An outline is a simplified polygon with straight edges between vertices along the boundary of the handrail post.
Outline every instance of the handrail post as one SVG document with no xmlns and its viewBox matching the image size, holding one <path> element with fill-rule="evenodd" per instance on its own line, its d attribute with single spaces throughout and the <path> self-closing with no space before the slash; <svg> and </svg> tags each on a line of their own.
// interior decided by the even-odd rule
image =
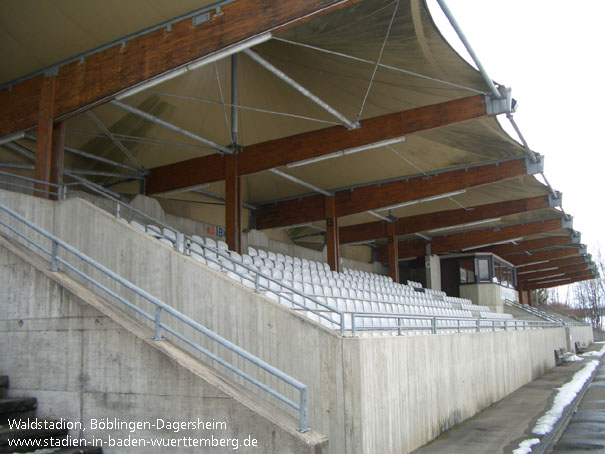
<svg viewBox="0 0 605 454">
<path fill-rule="evenodd" d="M 481 328 L 480 322 L 480 318 L 477 318 L 476 321 L 476 332 L 480 332 Z"/>
<path fill-rule="evenodd" d="M 343 337 L 344 336 L 345 326 L 345 316 L 344 312 L 341 312 L 340 315 L 340 333 Z"/>
<path fill-rule="evenodd" d="M 351 323 L 352 333 L 352 337 L 355 337 L 356 333 L 355 316 L 356 315 L 355 313 L 351 313 Z"/>
<path fill-rule="evenodd" d="M 506 321 L 505 319 L 504 324 L 504 330 L 507 331 L 508 329 L 507 319 Z"/>
<path fill-rule="evenodd" d="M 437 322 L 436 317 L 432 317 L 431 323 L 432 325 L 432 334 L 437 334 Z"/>
<path fill-rule="evenodd" d="M 58 263 L 57 259 L 58 253 L 58 244 L 57 242 L 53 240 L 52 243 L 51 260 L 51 264 L 50 269 L 53 273 L 58 271 Z"/>
<path fill-rule="evenodd" d="M 460 319 L 457 319 L 457 333 L 460 333 L 461 332 L 460 321 L 461 323 Z"/>
<path fill-rule="evenodd" d="M 258 293 L 259 293 L 259 287 L 260 281 L 259 283 L 260 278 L 260 274 L 257 270 L 255 278 L 255 292 Z"/>
<path fill-rule="evenodd" d="M 492 319 L 491 321 L 492 327 L 492 332 L 495 332 L 496 331 L 495 326 L 495 320 Z"/>
<path fill-rule="evenodd" d="M 397 319 L 398 331 L 398 336 L 401 336 L 402 334 L 401 324 L 402 320 L 399 316 Z"/>
<path fill-rule="evenodd" d="M 163 340 L 163 338 L 161 332 L 161 308 L 160 306 L 156 306 L 155 317 L 155 325 L 154 336 L 153 340 L 158 341 Z"/>
<path fill-rule="evenodd" d="M 116 201 L 115 213 L 115 217 L 118 219 L 120 219 L 120 203 Z"/>
<path fill-rule="evenodd" d="M 300 426 L 299 431 L 302 433 L 309 431 L 308 422 L 307 398 L 307 387 L 303 387 L 300 391 Z"/>
</svg>

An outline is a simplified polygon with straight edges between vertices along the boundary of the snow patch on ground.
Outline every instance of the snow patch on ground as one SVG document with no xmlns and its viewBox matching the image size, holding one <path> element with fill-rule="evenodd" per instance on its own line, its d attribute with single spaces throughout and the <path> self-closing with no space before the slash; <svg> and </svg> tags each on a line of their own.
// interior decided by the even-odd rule
<svg viewBox="0 0 605 454">
<path fill-rule="evenodd" d="M 560 418 L 566 406 L 570 404 L 583 387 L 586 382 L 600 363 L 596 360 L 591 360 L 582 369 L 575 373 L 571 381 L 558 388 L 558 392 L 555 398 L 551 409 L 544 414 L 537 422 L 532 432 L 537 435 L 543 435 L 550 432 L 555 424 Z"/>
<path fill-rule="evenodd" d="M 540 443 L 540 441 L 537 437 L 532 439 L 528 439 L 521 442 L 518 448 L 513 451 L 512 454 L 528 454 L 532 452 L 532 446 L 533 446 Z"/>
<path fill-rule="evenodd" d="M 591 351 L 583 353 L 579 356 L 586 357 L 600 357 L 604 355 L 605 353 L 605 346 L 603 347 L 602 347 L 600 351 Z M 598 342 L 599 344 L 602 342 Z"/>
<path fill-rule="evenodd" d="M 573 362 L 582 361 L 586 358 L 584 358 L 580 357 L 574 354 L 566 358 L 565 361 Z"/>
</svg>

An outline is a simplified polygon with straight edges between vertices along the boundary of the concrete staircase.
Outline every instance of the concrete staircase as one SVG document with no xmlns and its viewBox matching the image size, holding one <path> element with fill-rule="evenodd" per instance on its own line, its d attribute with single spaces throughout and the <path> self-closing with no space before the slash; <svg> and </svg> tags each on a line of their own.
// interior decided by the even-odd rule
<svg viewBox="0 0 605 454">
<path fill-rule="evenodd" d="M 9 421 L 34 421 L 36 417 L 37 399 L 32 397 L 7 397 L 7 393 L 9 381 L 7 376 L 0 376 L 0 453 L 33 452 L 42 448 L 53 446 L 49 440 L 53 439 L 55 443 L 68 437 L 68 431 L 64 428 L 52 428 L 46 429 L 10 427 Z M 43 449 L 45 453 L 60 454 L 102 454 L 102 448 L 89 448 L 84 447 L 58 448 Z M 30 446 L 9 446 L 9 440 L 30 440 Z"/>
</svg>

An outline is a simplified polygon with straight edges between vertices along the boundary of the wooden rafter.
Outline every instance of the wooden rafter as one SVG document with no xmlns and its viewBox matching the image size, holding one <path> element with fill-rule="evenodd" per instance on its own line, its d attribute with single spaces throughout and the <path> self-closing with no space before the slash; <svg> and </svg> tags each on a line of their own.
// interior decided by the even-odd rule
<svg viewBox="0 0 605 454">
<path fill-rule="evenodd" d="M 58 68 L 55 102 L 55 118 L 62 118 L 107 101 L 117 94 L 157 76 L 263 33 L 295 24 L 299 21 L 308 19 L 312 14 L 320 14 L 335 8 L 351 4 L 356 0 L 282 0 L 278 2 L 267 2 L 263 0 L 240 0 L 223 6 L 220 14 L 212 14 L 208 22 L 193 27 L 191 18 L 172 24 L 169 31 L 165 27 L 129 40 L 124 46 L 119 44 L 86 57 L 83 61 L 74 61 Z M 43 76 L 39 75 L 22 81 L 0 91 L 0 137 L 35 126 L 37 122 Z"/>
<path fill-rule="evenodd" d="M 582 256 L 576 255 L 571 257 L 548 259 L 543 263 L 532 265 L 523 266 L 519 268 L 517 268 L 517 272 L 537 272 L 551 268 L 555 267 L 559 267 L 572 265 L 586 262 L 586 259 Z"/>
<path fill-rule="evenodd" d="M 353 189 L 335 191 L 336 207 L 336 215 L 340 217 L 388 206 L 478 186 L 514 178 L 527 174 L 526 161 L 524 157 L 497 163 L 489 163 L 473 167 L 442 172 L 429 178 L 422 176 L 394 181 L 371 184 Z M 255 211 L 257 228 L 262 229 L 280 227 L 323 219 L 323 195 L 285 201 L 261 206 Z"/>
<path fill-rule="evenodd" d="M 579 251 L 579 247 L 572 247 L 574 246 L 557 249 L 547 250 L 534 253 L 530 255 L 524 254 L 516 254 L 507 256 L 506 260 L 515 265 L 522 265 L 542 261 L 577 256 Z"/>
<path fill-rule="evenodd" d="M 517 244 L 508 244 L 496 245 L 489 247 L 478 249 L 477 252 L 490 252 L 500 256 L 505 256 L 512 254 L 525 253 L 525 251 L 532 251 L 560 246 L 565 246 L 572 245 L 572 238 L 568 235 L 562 235 L 558 236 L 555 236 L 531 240 L 522 241 Z"/>
<path fill-rule="evenodd" d="M 429 245 L 432 254 L 438 254 L 456 251 L 487 243 L 510 240 L 519 237 L 561 229 L 562 225 L 562 219 L 551 219 L 530 222 L 523 224 L 518 224 L 501 227 L 497 229 L 486 229 L 468 232 L 458 233 L 438 237 L 434 237 L 431 241 L 421 240 L 416 240 L 399 243 L 399 257 L 404 258 L 424 256 Z M 386 261 L 386 247 L 377 248 L 377 259 L 380 261 Z M 577 254 L 577 249 L 572 250 Z"/>
<path fill-rule="evenodd" d="M 447 227 L 530 211 L 547 208 L 550 206 L 548 196 L 538 196 L 524 199 L 486 204 L 464 209 L 456 209 L 400 218 L 394 222 L 397 235 L 403 235 L 426 231 L 431 229 Z M 341 244 L 384 238 L 388 237 L 387 228 L 389 223 L 382 221 L 353 225 L 340 228 L 340 236 Z"/>
<path fill-rule="evenodd" d="M 362 120 L 360 128 L 353 130 L 348 130 L 340 125 L 256 144 L 244 147 L 240 155 L 240 176 L 267 170 L 295 162 L 327 155 L 332 153 L 375 143 L 487 116 L 485 96 L 480 95 L 407 110 Z M 224 174 L 219 162 L 222 158 L 217 155 L 209 155 L 151 169 L 146 185 L 148 194 L 159 193 L 190 186 L 224 180 Z"/>
</svg>

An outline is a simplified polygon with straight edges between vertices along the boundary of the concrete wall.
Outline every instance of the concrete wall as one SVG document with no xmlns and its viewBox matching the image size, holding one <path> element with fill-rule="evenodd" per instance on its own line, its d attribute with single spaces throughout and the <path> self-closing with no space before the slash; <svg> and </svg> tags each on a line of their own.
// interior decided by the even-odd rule
<svg viewBox="0 0 605 454">
<path fill-rule="evenodd" d="M 342 386 L 342 357 L 339 338 L 336 334 L 262 296 L 249 291 L 239 284 L 185 256 L 175 253 L 168 247 L 126 224 L 116 221 L 114 217 L 84 200 L 71 199 L 57 203 L 0 191 L 0 202 L 4 203 L 40 225 L 131 282 L 174 307 L 188 316 L 309 386 L 310 406 L 309 422 L 312 427 L 325 434 L 333 434 L 331 441 L 337 450 L 342 446 L 344 412 Z M 201 345 L 229 361 L 298 402 L 298 393 L 266 373 L 244 362 L 179 322 L 164 317 L 163 321 L 180 329 Z M 149 313 L 153 313 L 153 306 L 85 265 L 89 273 L 117 293 L 138 305 Z M 293 410 L 272 400 L 278 407 L 295 415 Z M 149 323 L 140 316 L 132 313 L 133 317 L 143 323 Z M 253 392 L 263 393 L 252 387 Z M 73 222 L 75 216 L 79 222 Z"/>
<path fill-rule="evenodd" d="M 473 304 L 486 306 L 490 307 L 491 311 L 500 313 L 504 312 L 503 307 L 504 303 L 501 297 L 501 292 L 499 284 L 485 283 L 480 284 L 468 284 L 460 285 L 460 297 L 470 299 L 473 303 Z"/>
<path fill-rule="evenodd" d="M 33 267 L 0 246 L 0 337 L 0 375 L 10 376 L 9 397 L 32 396 L 38 399 L 38 417 L 80 422 L 84 430 L 70 431 L 71 437 L 104 440 L 103 453 L 167 453 L 167 448 L 119 448 L 108 445 L 111 440 L 126 440 L 131 437 L 149 440 L 156 438 L 179 440 L 184 437 L 226 439 L 232 446 L 236 438 L 239 452 L 276 453 L 322 453 L 322 445 L 308 446 L 301 442 L 302 436 L 288 431 L 262 417 L 182 366 L 55 283 Z M 226 423 L 213 429 L 184 430 L 177 433 L 164 428 L 131 431 L 127 428 L 103 430 L 93 428 L 92 420 L 157 423 L 158 417 L 169 422 L 205 421 Z M 247 448 L 242 445 L 249 436 L 258 440 L 258 448 Z M 172 447 L 168 451 L 178 453 L 191 453 L 192 447 Z M 232 448 L 224 449 L 214 448 L 212 452 L 232 452 Z"/>
<path fill-rule="evenodd" d="M 591 344 L 596 340 L 593 336 L 593 330 L 591 326 L 575 326 L 570 328 L 569 328 L 571 336 L 571 348 L 567 349 L 570 351 L 574 351 L 574 347 L 576 342 L 580 342 L 581 346 L 587 346 Z"/>
<path fill-rule="evenodd" d="M 554 346 L 565 347 L 565 332 L 559 329 L 471 334 L 421 336 L 405 338 L 345 339 L 345 354 L 352 357 L 351 385 L 359 390 L 350 394 L 361 396 L 362 400 L 357 406 L 358 418 L 353 436 L 360 448 L 357 452 L 371 453 L 380 452 L 409 452 L 438 436 L 441 432 L 471 416 L 539 376 L 555 365 Z"/>
<path fill-rule="evenodd" d="M 598 329 L 593 329 L 593 333 L 594 341 L 596 342 L 600 342 L 605 341 L 605 331 Z"/>
<path fill-rule="evenodd" d="M 426 287 L 435 290 L 441 290 L 441 270 L 440 259 L 438 255 L 425 256 L 426 280 L 427 284 Z"/>
<path fill-rule="evenodd" d="M 282 306 L 185 257 L 82 200 L 70 200 L 54 204 L 50 202 L 0 191 L 0 199 L 28 215 L 121 275 L 203 324 L 309 386 L 311 426 L 329 437 L 330 453 L 403 453 L 415 449 L 452 425 L 470 416 L 535 378 L 554 365 L 554 349 L 565 347 L 565 329 L 558 329 L 469 334 L 354 339 L 341 337 Z M 298 396 L 286 389 L 271 377 L 246 365 L 232 355 L 214 346 L 187 328 L 183 328 L 193 339 L 297 400 Z M 113 362 L 118 369 L 124 360 L 118 355 Z M 129 292 L 112 285 L 115 290 L 130 298 Z M 111 376 L 116 370 L 107 368 L 100 372 Z M 141 302 L 141 306 L 151 310 L 148 304 Z"/>
</svg>

